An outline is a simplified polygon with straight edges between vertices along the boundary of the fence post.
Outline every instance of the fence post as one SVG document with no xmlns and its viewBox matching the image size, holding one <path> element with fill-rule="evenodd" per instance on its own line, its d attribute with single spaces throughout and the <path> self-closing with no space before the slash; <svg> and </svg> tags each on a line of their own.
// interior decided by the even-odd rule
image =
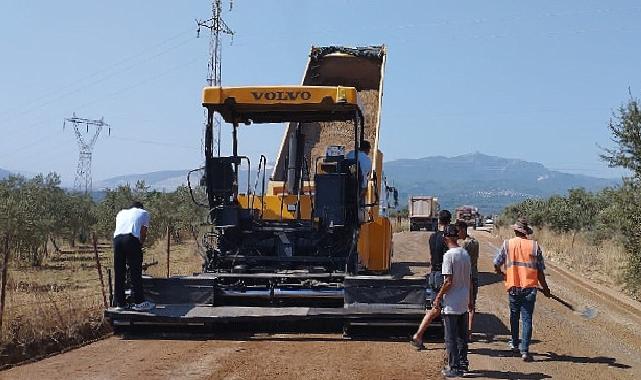
<svg viewBox="0 0 641 380">
<path fill-rule="evenodd" d="M 107 298 L 105 290 L 105 287 L 100 259 L 98 254 L 97 243 L 97 238 L 95 233 L 93 233 L 93 242 L 94 256 L 96 263 L 96 267 L 101 285 L 101 290 L 103 298 L 103 304 L 106 309 L 108 307 Z"/>
<path fill-rule="evenodd" d="M 167 237 L 166 244 L 166 277 L 169 278 L 170 274 L 170 228 L 171 227 L 167 226 L 166 233 Z"/>
<path fill-rule="evenodd" d="M 2 335 L 2 331 L 3 317 L 5 305 L 6 287 L 7 281 L 7 277 L 9 258 L 9 238 L 8 233 L 5 237 L 2 252 L 3 250 L 3 261 L 1 282 L 0 289 L 0 338 Z"/>
<path fill-rule="evenodd" d="M 107 269 L 108 279 L 109 297 L 109 306 L 113 306 L 113 296 L 112 277 L 112 273 L 110 268 Z"/>
</svg>

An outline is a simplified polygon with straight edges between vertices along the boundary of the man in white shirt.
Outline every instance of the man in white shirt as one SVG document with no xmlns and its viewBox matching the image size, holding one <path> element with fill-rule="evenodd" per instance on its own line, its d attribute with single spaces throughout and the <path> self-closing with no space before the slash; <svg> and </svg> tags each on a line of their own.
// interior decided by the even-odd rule
<svg viewBox="0 0 641 380">
<path fill-rule="evenodd" d="M 448 359 L 448 368 L 443 369 L 443 374 L 446 378 L 462 376 L 468 369 L 467 353 L 468 347 L 468 310 L 472 308 L 471 301 L 471 264 L 469 254 L 457 244 L 459 234 L 458 227 L 449 224 L 443 232 L 448 249 L 443 258 L 442 271 L 444 282 L 434 302 L 436 308 L 441 308 L 445 332 L 445 342 Z"/>
<path fill-rule="evenodd" d="M 134 304 L 132 308 L 137 311 L 147 311 L 152 309 L 156 306 L 152 302 L 145 301 L 143 292 L 142 281 L 142 247 L 146 238 L 150 220 L 150 214 L 144 210 L 142 203 L 135 201 L 128 209 L 124 209 L 119 212 L 116 217 L 116 225 L 114 233 L 113 245 L 114 251 L 114 301 L 115 307 L 120 309 L 128 307 L 125 300 L 126 267 L 129 266 L 134 300 Z"/>
</svg>

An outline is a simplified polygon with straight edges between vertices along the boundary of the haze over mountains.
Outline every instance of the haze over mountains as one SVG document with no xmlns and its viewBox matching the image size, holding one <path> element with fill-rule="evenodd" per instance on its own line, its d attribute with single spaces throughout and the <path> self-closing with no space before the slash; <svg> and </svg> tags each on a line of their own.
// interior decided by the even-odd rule
<svg viewBox="0 0 641 380">
<path fill-rule="evenodd" d="M 483 214 L 492 214 L 500 212 L 506 205 L 534 197 L 545 197 L 555 194 L 562 194 L 572 187 L 581 187 L 593 191 L 618 184 L 620 180 L 599 178 L 550 170 L 538 163 L 474 153 L 451 157 L 436 156 L 417 159 L 402 159 L 386 162 L 384 168 L 388 182 L 395 185 L 399 190 L 401 207 L 405 207 L 408 195 L 435 195 L 439 197 L 442 208 L 454 208 L 463 204 L 470 204 L 478 206 Z M 146 185 L 161 191 L 171 191 L 181 184 L 186 184 L 187 170 L 168 170 L 147 173 L 129 174 L 98 181 L 94 180 L 94 190 L 110 188 L 129 183 L 133 185 L 139 180 L 144 180 Z M 241 188 L 246 188 L 246 175 L 241 177 Z M 6 170 L 0 169 L 0 179 L 10 173 Z M 197 175 L 192 175 L 192 181 L 197 181 Z"/>
<path fill-rule="evenodd" d="M 109 178 L 104 180 L 94 181 L 93 187 L 96 190 L 108 188 L 114 188 L 118 186 L 129 184 L 133 186 L 140 180 L 144 181 L 146 186 L 150 186 L 152 189 L 162 191 L 172 191 L 179 186 L 187 184 L 187 176 L 188 170 L 165 170 L 155 172 L 131 174 Z M 198 177 L 194 175 L 191 179 L 197 181 Z"/>
<path fill-rule="evenodd" d="M 29 178 L 34 176 L 38 173 L 28 172 L 26 171 L 12 170 L 0 168 L 0 179 L 2 179 L 11 175 L 21 175 L 21 176 Z"/>
<path fill-rule="evenodd" d="M 464 203 L 478 206 L 483 214 L 499 213 L 506 205 L 534 197 L 547 197 L 554 194 L 564 194 L 569 188 L 582 187 L 590 191 L 595 191 L 618 184 L 619 180 L 592 177 L 549 170 L 542 164 L 475 153 L 452 157 L 435 156 L 418 159 L 402 159 L 384 163 L 384 169 L 388 180 L 396 185 L 403 200 L 413 194 L 438 195 L 442 208 L 454 208 Z"/>
</svg>

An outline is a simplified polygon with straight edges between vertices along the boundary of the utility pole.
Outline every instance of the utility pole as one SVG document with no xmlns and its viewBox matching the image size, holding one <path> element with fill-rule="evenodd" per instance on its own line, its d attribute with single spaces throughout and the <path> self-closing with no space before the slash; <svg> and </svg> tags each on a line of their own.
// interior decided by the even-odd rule
<svg viewBox="0 0 641 380">
<path fill-rule="evenodd" d="M 104 122 L 103 118 L 95 120 L 77 117 L 74 112 L 72 118 L 64 118 L 63 131 L 67 123 L 72 124 L 79 148 L 79 157 L 76 174 L 74 182 L 74 190 L 80 192 L 89 193 L 92 189 L 92 175 L 91 171 L 92 161 L 92 153 L 97 140 L 103 128 L 106 127 L 109 129 L 109 135 L 111 129 L 109 125 Z"/>
<path fill-rule="evenodd" d="M 222 18 L 222 0 L 212 0 L 211 5 L 212 16 L 206 20 L 200 20 L 196 19 L 197 29 L 197 37 L 199 37 L 201 28 L 209 29 L 209 52 L 207 82 L 207 86 L 221 86 L 222 50 L 222 45 L 221 41 L 224 34 L 233 37 L 234 33 Z M 214 128 L 217 132 L 217 138 L 216 143 L 218 156 L 220 156 L 221 121 L 218 115 L 214 119 Z M 233 2 L 234 1 L 230 0 L 229 10 L 232 11 Z M 205 114 L 205 124 L 206 122 L 206 112 Z"/>
</svg>

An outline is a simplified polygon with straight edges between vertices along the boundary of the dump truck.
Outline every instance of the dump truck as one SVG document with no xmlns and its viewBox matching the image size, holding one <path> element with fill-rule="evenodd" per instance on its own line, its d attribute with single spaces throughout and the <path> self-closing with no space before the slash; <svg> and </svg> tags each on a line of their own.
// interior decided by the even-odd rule
<svg viewBox="0 0 641 380">
<path fill-rule="evenodd" d="M 460 207 L 456 208 L 455 213 L 456 220 L 461 220 L 465 222 L 468 226 L 472 226 L 474 228 L 481 226 L 483 224 L 481 216 L 477 207 L 472 206 L 468 205 L 465 205 Z"/>
<path fill-rule="evenodd" d="M 414 195 L 409 197 L 408 202 L 408 214 L 410 225 L 410 231 L 419 231 L 424 228 L 428 231 L 436 231 L 438 226 L 438 219 L 439 205 L 437 197 L 421 195 Z"/>
<path fill-rule="evenodd" d="M 208 114 L 204 136 L 205 167 L 194 169 L 188 177 L 189 184 L 195 183 L 190 176 L 203 173 L 200 182 L 206 193 L 205 207 L 209 215 L 208 231 L 202 239 L 204 261 L 202 273 L 166 278 L 142 278 L 146 297 L 158 305 L 150 312 L 108 309 L 105 316 L 115 325 L 249 323 L 259 321 L 292 321 L 330 319 L 341 321 L 346 330 L 357 325 L 417 325 L 434 295 L 427 289 L 425 277 L 395 273 L 392 264 L 392 231 L 389 219 L 381 214 L 379 205 L 383 192 L 383 154 L 379 148 L 381 106 L 386 49 L 382 46 L 360 48 L 332 47 L 312 47 L 302 85 L 287 86 L 205 87 L 202 94 L 202 104 Z M 268 176 L 266 158 L 262 155 L 256 167 L 263 182 L 252 188 L 249 180 L 246 188 L 240 189 L 239 176 L 251 172 L 251 158 L 240 153 L 238 129 L 250 124 L 255 128 L 272 123 L 285 123 L 285 130 L 272 173 Z M 214 154 L 214 118 L 217 113 L 231 130 L 231 156 Z M 365 139 L 371 143 L 371 172 L 362 173 L 362 162 L 348 152 L 357 151 Z"/>
</svg>

